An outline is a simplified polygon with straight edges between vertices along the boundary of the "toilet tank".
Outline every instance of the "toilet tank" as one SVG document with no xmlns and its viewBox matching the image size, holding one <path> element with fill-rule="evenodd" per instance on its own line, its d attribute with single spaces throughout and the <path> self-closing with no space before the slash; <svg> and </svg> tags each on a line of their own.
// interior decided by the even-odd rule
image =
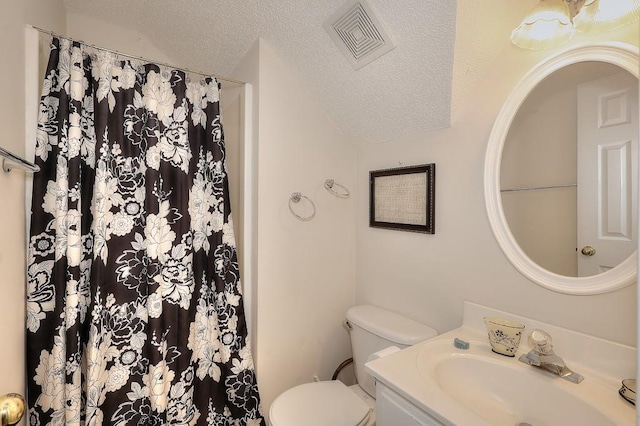
<svg viewBox="0 0 640 426">
<path fill-rule="evenodd" d="M 355 372 L 358 383 L 370 396 L 375 397 L 375 383 L 373 378 L 365 371 L 364 366 L 371 354 L 390 346 L 396 346 L 402 349 L 438 335 L 436 331 L 432 328 L 398 314 L 370 305 L 361 305 L 348 309 L 346 317 L 349 325 Z"/>
</svg>

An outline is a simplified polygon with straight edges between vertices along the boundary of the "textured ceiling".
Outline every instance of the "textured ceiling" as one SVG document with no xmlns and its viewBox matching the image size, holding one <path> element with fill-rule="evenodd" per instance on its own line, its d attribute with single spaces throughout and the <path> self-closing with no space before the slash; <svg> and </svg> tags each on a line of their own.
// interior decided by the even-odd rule
<svg viewBox="0 0 640 426">
<path fill-rule="evenodd" d="M 379 142 L 448 126 L 450 120 L 451 86 L 455 37 L 456 0 L 368 0 L 396 42 L 397 48 L 355 72 L 323 27 L 324 21 L 348 0 L 66 0 L 67 11 L 133 29 L 150 40 L 179 66 L 209 71 L 219 75 L 229 75 L 259 36 L 264 38 L 319 101 L 338 128 L 355 142 Z"/>
</svg>

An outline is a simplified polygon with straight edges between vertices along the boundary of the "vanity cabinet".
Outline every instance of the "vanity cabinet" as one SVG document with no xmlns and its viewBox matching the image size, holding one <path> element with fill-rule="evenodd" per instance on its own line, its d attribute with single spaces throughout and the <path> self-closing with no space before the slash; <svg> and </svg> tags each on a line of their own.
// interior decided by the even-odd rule
<svg viewBox="0 0 640 426">
<path fill-rule="evenodd" d="M 443 424 L 432 417 L 401 396 L 397 393 L 378 381 L 376 384 L 376 426 L 443 426 Z"/>
</svg>

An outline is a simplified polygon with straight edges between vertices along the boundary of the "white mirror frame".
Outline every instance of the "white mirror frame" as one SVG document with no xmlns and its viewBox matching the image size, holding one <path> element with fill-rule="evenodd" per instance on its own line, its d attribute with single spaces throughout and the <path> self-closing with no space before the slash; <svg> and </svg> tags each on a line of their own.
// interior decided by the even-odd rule
<svg viewBox="0 0 640 426">
<path fill-rule="evenodd" d="M 638 47 L 625 43 L 611 42 L 576 46 L 544 60 L 527 73 L 510 94 L 498 115 L 491 131 L 485 158 L 484 180 L 485 202 L 488 218 L 496 240 L 507 258 L 524 276 L 543 287 L 563 294 L 585 295 L 607 293 L 636 282 L 637 278 L 637 251 L 616 267 L 601 274 L 585 277 L 572 277 L 556 274 L 541 267 L 529 258 L 519 246 L 509 228 L 502 206 L 500 187 L 500 174 L 502 154 L 506 138 L 512 122 L 520 107 L 532 90 L 545 78 L 557 70 L 572 64 L 589 61 L 607 62 L 618 66 L 639 78 L 639 64 Z"/>
</svg>

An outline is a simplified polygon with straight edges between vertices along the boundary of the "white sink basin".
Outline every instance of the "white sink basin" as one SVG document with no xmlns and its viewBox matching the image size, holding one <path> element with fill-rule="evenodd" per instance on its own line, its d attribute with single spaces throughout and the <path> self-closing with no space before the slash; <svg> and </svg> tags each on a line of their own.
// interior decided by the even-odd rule
<svg viewBox="0 0 640 426">
<path fill-rule="evenodd" d="M 367 370 L 379 381 L 439 422 L 445 425 L 468 426 L 516 426 L 523 423 L 537 426 L 566 425 L 599 426 L 613 425 L 622 426 L 635 424 L 635 408 L 618 395 L 621 377 L 610 377 L 565 359 L 569 367 L 584 376 L 584 380 L 578 385 L 543 370 L 519 362 L 517 358 L 529 348 L 521 348 L 515 358 L 506 357 L 492 352 L 486 340 L 486 334 L 465 328 L 461 328 L 386 357 L 367 363 Z M 467 351 L 456 348 L 452 342 L 455 336 L 470 342 L 470 347 Z"/>
<path fill-rule="evenodd" d="M 451 339 L 425 344 L 417 354 L 417 367 L 420 374 L 431 385 L 431 391 L 441 393 L 443 398 L 452 400 L 455 404 L 464 407 L 491 425 L 507 425 L 514 426 L 523 423 L 539 426 L 564 425 L 599 426 L 633 424 L 635 415 L 632 406 L 622 400 L 614 387 L 588 376 L 581 384 L 575 384 L 511 358 L 493 353 L 487 343 L 472 341 L 469 350 L 463 351 L 455 348 Z"/>
</svg>

